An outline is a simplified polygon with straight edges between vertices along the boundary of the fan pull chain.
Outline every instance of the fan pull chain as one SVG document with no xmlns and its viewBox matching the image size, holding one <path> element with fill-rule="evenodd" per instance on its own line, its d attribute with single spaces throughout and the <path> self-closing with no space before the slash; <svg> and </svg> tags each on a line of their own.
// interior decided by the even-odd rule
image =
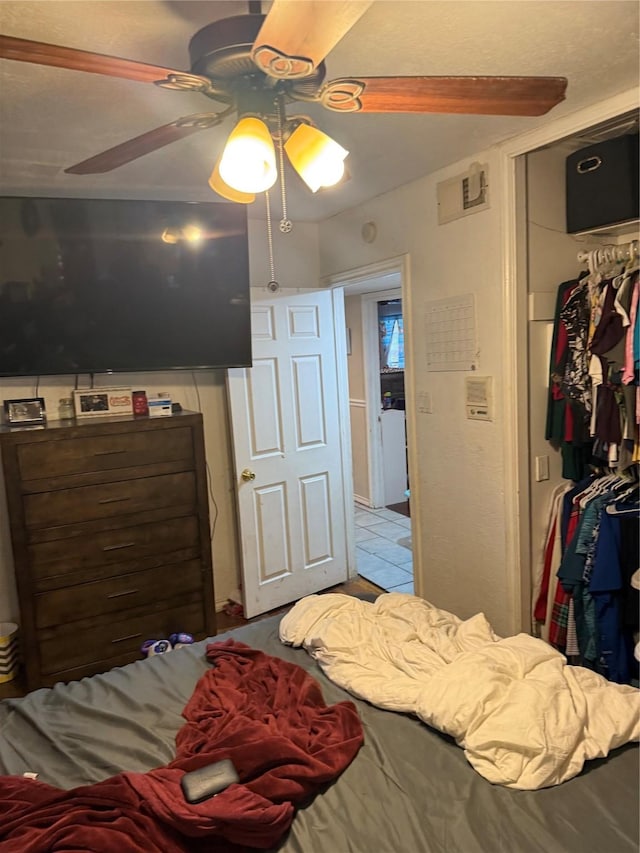
<svg viewBox="0 0 640 853">
<path fill-rule="evenodd" d="M 282 101 L 278 100 L 277 106 L 278 124 L 279 136 L 278 141 L 279 163 L 279 172 L 281 193 L 282 205 L 282 218 L 279 225 L 281 233 L 289 233 L 292 229 L 292 224 L 287 215 L 287 207 L 284 162 L 283 133 L 282 110 Z"/>
<path fill-rule="evenodd" d="M 267 289 L 272 292 L 277 292 L 279 289 L 279 284 L 275 277 L 275 271 L 273 245 L 272 226 L 271 222 L 270 199 L 269 193 L 268 189 L 265 194 L 267 229 L 268 248 L 269 254 L 270 272 L 271 278 L 267 285 Z"/>
</svg>

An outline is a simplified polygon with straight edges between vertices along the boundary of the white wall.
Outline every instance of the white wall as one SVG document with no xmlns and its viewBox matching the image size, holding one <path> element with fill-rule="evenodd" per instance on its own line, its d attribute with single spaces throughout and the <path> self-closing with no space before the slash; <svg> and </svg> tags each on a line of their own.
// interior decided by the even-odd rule
<svg viewBox="0 0 640 853">
<path fill-rule="evenodd" d="M 169 391 L 174 401 L 179 401 L 184 409 L 203 412 L 206 456 L 211 476 L 210 515 L 212 525 L 217 512 L 213 542 L 213 572 L 217 610 L 221 608 L 229 597 L 237 594 L 240 578 L 240 563 L 236 514 L 234 470 L 226 390 L 226 370 L 204 371 L 170 371 L 162 373 L 119 374 L 95 377 L 95 385 L 120 385 L 143 389 L 150 393 Z M 317 225 L 301 223 L 289 234 L 274 233 L 274 251 L 277 277 L 282 287 L 317 287 L 319 279 L 319 259 Z M 0 468 L 0 621 L 20 621 L 2 473 Z M 252 287 L 260 291 L 271 278 L 265 224 L 262 220 L 249 220 L 250 275 Z M 38 395 L 44 397 L 47 413 L 56 418 L 59 398 L 69 394 L 75 383 L 75 376 L 41 377 L 38 386 Z M 0 400 L 35 396 L 36 378 L 9 379 L 0 377 Z M 79 387 L 88 387 L 90 377 L 83 375 L 79 377 Z"/>
<path fill-rule="evenodd" d="M 494 201 L 490 208 L 440 227 L 437 222 L 436 183 L 464 171 L 474 159 L 488 164 L 490 188 L 493 174 L 497 176 L 498 154 L 492 149 L 400 188 L 320 224 L 320 269 L 323 277 L 407 253 L 410 257 L 409 299 L 405 316 L 405 353 L 411 363 L 412 387 L 407 389 L 409 400 L 417 401 L 425 391 L 431 395 L 433 412 L 415 415 L 415 429 L 409 432 L 410 453 L 421 472 L 420 482 L 411 484 L 414 537 L 420 538 L 421 565 L 416 566 L 418 591 L 434 604 L 466 618 L 482 609 L 499 633 L 507 633 L 511 622 L 507 574 L 520 568 L 505 565 L 503 415 L 499 405 L 503 375 L 501 281 L 502 250 L 500 213 Z M 428 372 L 426 368 L 425 312 L 428 301 L 475 293 L 479 375 L 493 376 L 495 407 L 494 422 L 469 421 L 465 418 L 464 387 L 465 372 Z M 378 235 L 373 244 L 365 244 L 360 235 L 363 222 L 375 221 Z"/>
<path fill-rule="evenodd" d="M 279 230 L 278 223 L 274 222 L 272 226 L 275 279 L 282 288 L 302 288 L 317 287 L 319 282 L 319 265 L 318 226 L 312 223 L 296 222 L 293 215 L 293 229 L 288 233 L 283 233 Z M 249 219 L 249 228 L 251 287 L 264 287 L 271 279 L 266 221 L 260 219 Z"/>
</svg>

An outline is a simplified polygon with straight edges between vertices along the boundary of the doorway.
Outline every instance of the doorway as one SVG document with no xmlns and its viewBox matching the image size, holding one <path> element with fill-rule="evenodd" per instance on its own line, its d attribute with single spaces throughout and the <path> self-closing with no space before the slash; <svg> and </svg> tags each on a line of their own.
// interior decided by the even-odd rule
<svg viewBox="0 0 640 853">
<path fill-rule="evenodd" d="M 407 468 L 407 456 L 404 369 L 404 329 L 401 290 L 396 295 L 378 294 L 375 304 L 374 313 L 365 329 L 366 336 L 377 336 L 379 369 L 377 389 L 380 407 L 379 412 L 381 431 L 380 451 L 382 455 L 382 490 L 381 501 L 386 508 L 409 517 L 409 488 Z M 371 393 L 375 393 L 372 386 Z"/>
<path fill-rule="evenodd" d="M 354 492 L 354 522 L 355 562 L 358 574 L 386 591 L 414 592 L 412 547 L 405 416 L 405 381 L 403 296 L 401 269 L 397 268 L 383 275 L 367 273 L 367 268 L 360 270 L 355 281 L 334 281 L 343 286 L 345 302 L 345 322 L 347 330 L 347 364 Z"/>
</svg>

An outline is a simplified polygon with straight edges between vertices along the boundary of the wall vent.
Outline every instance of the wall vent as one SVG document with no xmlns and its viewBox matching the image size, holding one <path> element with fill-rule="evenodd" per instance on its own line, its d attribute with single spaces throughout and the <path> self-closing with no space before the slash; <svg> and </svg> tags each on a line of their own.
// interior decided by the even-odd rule
<svg viewBox="0 0 640 853">
<path fill-rule="evenodd" d="M 489 208 L 488 187 L 488 167 L 474 162 L 465 173 L 437 184 L 438 223 L 445 224 L 464 216 Z"/>
<path fill-rule="evenodd" d="M 462 184 L 463 194 L 463 208 L 465 211 L 473 207 L 477 207 L 486 203 L 487 197 L 486 177 L 484 171 L 480 170 L 474 175 L 463 178 Z"/>
</svg>

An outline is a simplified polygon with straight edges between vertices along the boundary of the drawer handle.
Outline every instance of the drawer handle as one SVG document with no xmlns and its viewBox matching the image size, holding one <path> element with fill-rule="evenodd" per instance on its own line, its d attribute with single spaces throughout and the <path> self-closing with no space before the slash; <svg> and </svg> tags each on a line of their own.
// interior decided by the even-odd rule
<svg viewBox="0 0 640 853">
<path fill-rule="evenodd" d="M 107 595 L 107 599 L 113 599 L 134 594 L 140 591 L 137 589 L 132 589 L 121 592 L 113 593 Z"/>
<path fill-rule="evenodd" d="M 126 543 L 110 545 L 108 546 L 104 546 L 102 550 L 105 552 L 132 547 L 137 544 L 134 542 L 126 542 Z"/>
<path fill-rule="evenodd" d="M 134 634 L 133 634 L 114 639 L 110 642 L 113 644 L 133 639 L 139 638 L 143 635 L 140 633 L 136 633 Z"/>
<path fill-rule="evenodd" d="M 124 450 L 106 450 L 94 452 L 93 456 L 99 456 L 114 455 L 121 454 L 127 452 Z"/>
<path fill-rule="evenodd" d="M 97 502 L 100 504 L 106 504 L 118 502 L 123 502 L 128 500 L 131 498 L 127 497 L 116 497 L 101 499 Z"/>
</svg>

